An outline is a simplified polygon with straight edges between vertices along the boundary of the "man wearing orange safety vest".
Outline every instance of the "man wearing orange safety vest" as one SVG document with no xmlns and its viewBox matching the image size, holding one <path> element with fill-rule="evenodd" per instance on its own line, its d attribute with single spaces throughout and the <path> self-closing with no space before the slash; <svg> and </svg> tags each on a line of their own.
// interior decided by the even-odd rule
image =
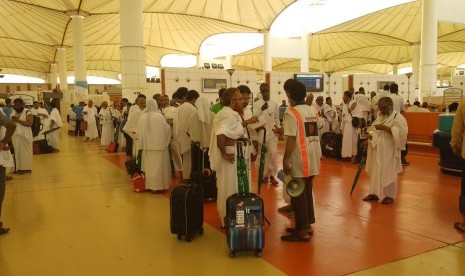
<svg viewBox="0 0 465 276">
<path fill-rule="evenodd" d="M 289 234 L 281 237 L 281 241 L 298 242 L 308 242 L 313 231 L 311 226 L 315 221 L 313 201 L 313 177 L 319 174 L 320 170 L 321 149 L 318 131 L 318 116 L 315 108 L 305 103 L 306 89 L 302 83 L 296 81 L 291 84 L 288 95 L 292 107 L 284 114 L 284 134 L 286 137 L 286 143 L 283 161 L 283 171 L 295 178 L 301 178 L 305 184 L 305 190 L 301 195 L 291 198 L 291 204 L 295 214 L 295 228 L 287 228 L 286 230 Z"/>
</svg>

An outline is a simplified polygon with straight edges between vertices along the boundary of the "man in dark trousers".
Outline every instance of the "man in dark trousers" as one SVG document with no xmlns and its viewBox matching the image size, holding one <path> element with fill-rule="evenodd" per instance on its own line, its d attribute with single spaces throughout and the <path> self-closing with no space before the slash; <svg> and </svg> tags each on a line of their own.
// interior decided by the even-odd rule
<svg viewBox="0 0 465 276">
<path fill-rule="evenodd" d="M 455 222 L 454 227 L 459 231 L 465 233 L 465 145 L 464 133 L 465 129 L 465 99 L 459 105 L 456 112 L 451 133 L 451 140 L 450 145 L 454 154 L 462 158 L 462 171 L 461 190 L 461 194 L 459 198 L 459 211 L 462 216 L 462 222 Z"/>
<path fill-rule="evenodd" d="M 314 176 L 319 174 L 320 168 L 321 151 L 317 125 L 318 118 L 316 109 L 312 106 L 307 105 L 305 100 L 306 94 L 306 87 L 301 83 L 297 81 L 291 84 L 288 92 L 290 103 L 292 107 L 284 114 L 284 135 L 287 137 L 283 159 L 283 171 L 294 178 L 300 178 L 305 184 L 304 190 L 300 195 L 291 198 L 291 204 L 295 214 L 295 228 L 287 228 L 286 231 L 290 233 L 281 237 L 281 241 L 294 242 L 308 242 L 312 231 L 311 224 L 315 223 L 313 200 L 313 180 Z"/>
</svg>

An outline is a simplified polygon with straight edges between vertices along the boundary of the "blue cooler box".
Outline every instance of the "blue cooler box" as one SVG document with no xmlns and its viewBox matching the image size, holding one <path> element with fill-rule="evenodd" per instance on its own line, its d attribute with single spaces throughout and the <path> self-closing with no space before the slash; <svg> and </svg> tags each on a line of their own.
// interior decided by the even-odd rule
<svg viewBox="0 0 465 276">
<path fill-rule="evenodd" d="M 455 114 L 440 114 L 439 117 L 439 130 L 446 132 L 451 132 L 452 127 Z"/>
</svg>

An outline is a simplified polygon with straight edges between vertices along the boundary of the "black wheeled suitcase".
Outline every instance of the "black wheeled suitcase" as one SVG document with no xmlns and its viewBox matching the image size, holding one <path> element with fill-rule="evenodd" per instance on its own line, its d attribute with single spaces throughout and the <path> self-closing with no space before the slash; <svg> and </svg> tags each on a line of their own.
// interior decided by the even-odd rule
<svg viewBox="0 0 465 276">
<path fill-rule="evenodd" d="M 216 182 L 217 184 L 216 174 L 214 171 L 208 170 L 206 171 L 198 171 L 192 172 L 191 182 L 194 184 L 202 186 L 203 190 L 203 199 L 206 201 L 216 201 L 217 197 L 217 189 Z"/>
<path fill-rule="evenodd" d="M 202 187 L 198 185 L 178 185 L 172 191 L 170 197 L 170 219 L 171 233 L 176 234 L 178 239 L 181 239 L 185 235 L 186 241 L 190 242 L 193 236 L 197 234 L 202 235 L 204 230 L 203 227 L 203 194 Z"/>
<path fill-rule="evenodd" d="M 334 145 L 334 157 L 338 159 L 342 158 L 341 151 L 342 153 L 342 143 L 343 137 L 342 133 L 336 133 Z"/>
</svg>

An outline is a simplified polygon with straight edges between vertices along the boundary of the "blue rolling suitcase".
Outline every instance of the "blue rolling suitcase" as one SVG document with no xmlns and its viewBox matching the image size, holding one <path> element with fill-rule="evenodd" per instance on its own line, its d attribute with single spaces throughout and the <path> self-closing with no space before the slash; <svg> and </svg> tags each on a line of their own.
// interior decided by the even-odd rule
<svg viewBox="0 0 465 276">
<path fill-rule="evenodd" d="M 237 251 L 254 251 L 257 257 L 261 256 L 265 241 L 264 224 L 265 219 L 264 210 L 264 203 L 261 197 L 248 191 L 248 182 L 245 161 L 242 152 L 242 145 L 238 143 L 237 167 L 238 173 L 238 181 L 239 193 L 229 196 L 226 201 L 227 235 L 227 242 L 229 249 L 229 257 L 234 258 Z"/>
<path fill-rule="evenodd" d="M 229 257 L 234 257 L 237 251 L 254 251 L 257 257 L 261 256 L 262 249 L 264 248 L 265 239 L 264 226 L 264 207 L 263 200 L 258 195 L 251 193 L 246 194 L 235 194 L 227 198 L 227 241 L 230 252 L 229 253 Z"/>
</svg>

